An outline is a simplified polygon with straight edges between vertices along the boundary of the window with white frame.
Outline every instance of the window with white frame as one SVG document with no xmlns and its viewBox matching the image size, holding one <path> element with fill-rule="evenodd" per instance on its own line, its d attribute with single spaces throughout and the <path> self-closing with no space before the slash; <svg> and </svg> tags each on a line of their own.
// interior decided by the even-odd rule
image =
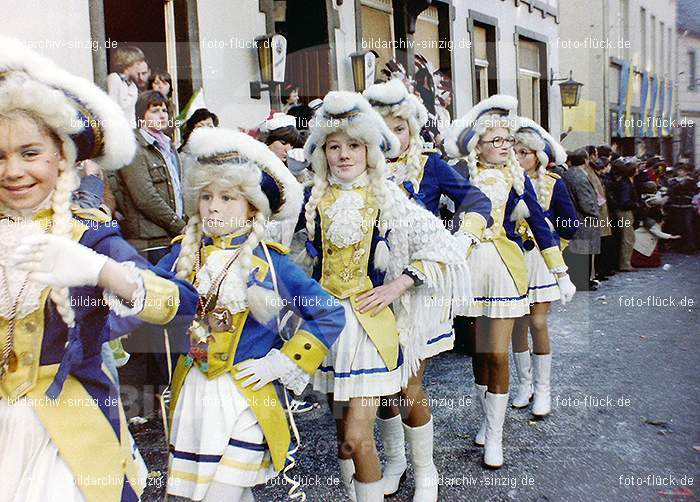
<svg viewBox="0 0 700 502">
<path fill-rule="evenodd" d="M 519 41 L 518 52 L 518 85 L 519 107 L 519 114 L 538 122 L 540 121 L 540 81 L 541 77 L 540 70 L 540 48 L 538 44 L 521 37 Z"/>
<path fill-rule="evenodd" d="M 474 104 L 488 97 L 488 74 L 489 64 L 487 46 L 487 35 L 485 27 L 475 25 L 472 32 L 473 38 L 474 64 L 475 88 L 473 94 Z"/>
</svg>

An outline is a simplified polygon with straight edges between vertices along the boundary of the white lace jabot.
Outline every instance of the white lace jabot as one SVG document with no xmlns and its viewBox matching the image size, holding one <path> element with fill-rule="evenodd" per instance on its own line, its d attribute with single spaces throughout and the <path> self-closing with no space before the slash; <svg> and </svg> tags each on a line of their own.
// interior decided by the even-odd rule
<svg viewBox="0 0 700 502">
<path fill-rule="evenodd" d="M 6 257 L 10 256 L 24 238 L 31 235 L 44 233 L 39 223 L 28 218 L 23 217 L 15 221 L 9 218 L 0 219 L 0 256 Z M 13 304 L 27 276 L 27 272 L 16 270 L 1 264 L 3 273 L 0 277 L 0 316 L 6 319 L 10 318 Z M 21 318 L 36 310 L 40 307 L 40 297 L 45 286 L 39 283 L 29 281 L 26 286 L 15 318 Z"/>
</svg>

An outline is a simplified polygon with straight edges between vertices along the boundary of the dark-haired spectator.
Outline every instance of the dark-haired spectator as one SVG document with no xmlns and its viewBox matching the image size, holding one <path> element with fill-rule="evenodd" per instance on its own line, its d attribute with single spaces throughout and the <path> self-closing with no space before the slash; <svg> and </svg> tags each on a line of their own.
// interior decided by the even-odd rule
<svg viewBox="0 0 700 502">
<path fill-rule="evenodd" d="M 136 105 L 136 116 L 139 127 L 136 132 L 137 152 L 132 162 L 118 172 L 121 190 L 121 197 L 117 197 L 120 208 L 125 218 L 120 224 L 125 237 L 133 246 L 142 251 L 149 250 L 147 257 L 151 263 L 156 263 L 161 256 L 165 254 L 171 239 L 179 234 L 184 226 L 184 210 L 181 186 L 181 170 L 179 157 L 169 138 L 164 133 L 170 122 L 167 98 L 157 91 L 146 91 L 140 95 Z"/>
<path fill-rule="evenodd" d="M 148 72 L 148 67 L 143 52 L 136 46 L 122 46 L 114 49 L 111 59 L 111 67 L 113 71 L 107 78 L 107 87 L 109 96 L 119 105 L 131 123 L 132 127 L 136 127 L 135 106 L 138 98 L 140 82 L 145 78 Z"/>
<path fill-rule="evenodd" d="M 661 263 L 661 254 L 659 248 L 659 240 L 677 239 L 681 236 L 666 233 L 662 231 L 662 226 L 664 217 L 662 207 L 667 202 L 667 198 L 662 195 L 655 182 L 649 181 L 640 186 L 640 196 L 642 202 L 638 211 L 640 225 L 635 231 L 635 243 L 631 261 L 634 268 L 644 268 L 659 267 Z"/>
<path fill-rule="evenodd" d="M 284 92 L 282 97 L 283 105 L 282 112 L 286 114 L 293 108 L 300 105 L 299 88 L 291 84 L 287 84 L 284 89 Z"/>
<path fill-rule="evenodd" d="M 156 71 L 150 75 L 147 85 L 147 90 L 151 90 L 159 92 L 168 99 L 168 110 L 170 118 L 175 116 L 175 107 L 172 98 L 173 89 L 172 86 L 172 79 L 169 73 L 164 71 Z M 174 138 L 174 133 L 175 125 L 173 122 L 164 132 L 172 139 Z"/>
<path fill-rule="evenodd" d="M 592 163 L 590 155 L 588 160 L 585 164 L 585 170 L 588 178 L 596 191 L 597 201 L 599 208 L 599 225 L 601 242 L 600 257 L 596 259 L 595 276 L 596 280 L 606 280 L 608 275 L 609 264 L 605 261 L 610 257 L 603 254 L 606 250 L 605 245 L 609 248 L 612 235 L 612 229 L 610 223 L 610 215 L 608 203 L 607 191 L 603 182 L 600 178 L 604 163 L 600 158 Z"/>
<path fill-rule="evenodd" d="M 634 157 L 621 157 L 613 162 L 611 170 L 612 178 L 612 198 L 615 210 L 615 227 L 619 240 L 619 252 L 618 269 L 622 272 L 632 272 L 637 270 L 631 266 L 631 258 L 634 247 L 635 236 L 634 231 L 634 212 L 639 206 L 639 199 L 633 183 L 633 179 L 637 172 L 638 160 Z"/>
<path fill-rule="evenodd" d="M 669 233 L 678 234 L 682 237 L 678 242 L 678 250 L 691 255 L 697 251 L 697 245 L 695 232 L 696 218 L 693 206 L 693 199 L 698 192 L 697 181 L 690 176 L 690 167 L 686 164 L 682 163 L 677 165 L 675 172 L 676 176 L 668 182 L 668 201 L 665 207 L 668 215 L 668 225 Z"/>
<path fill-rule="evenodd" d="M 162 71 L 157 71 L 150 75 L 148 82 L 148 90 L 158 91 L 169 100 L 171 100 L 173 91 L 172 84 L 172 77 L 168 72 Z"/>
<path fill-rule="evenodd" d="M 596 147 L 597 149 L 597 153 L 599 158 L 604 157 L 610 158 L 613 152 L 612 148 L 608 145 L 600 145 Z"/>
<path fill-rule="evenodd" d="M 191 116 L 186 121 L 182 130 L 182 143 L 178 149 L 178 153 L 182 153 L 192 132 L 199 127 L 218 127 L 219 123 L 219 120 L 217 115 L 205 108 L 200 108 L 195 110 Z"/>
<path fill-rule="evenodd" d="M 287 163 L 287 153 L 294 148 L 299 148 L 303 146 L 300 132 L 296 127 L 296 119 L 289 115 L 278 113 L 274 113 L 271 118 L 266 120 L 261 130 L 262 134 L 260 140 L 264 142 L 273 153 L 284 162 Z"/>
<path fill-rule="evenodd" d="M 594 163 L 598 160 L 598 156 L 597 147 L 594 145 L 586 145 L 585 149 L 588 155 L 589 160 L 587 161 L 590 163 Z"/>
<path fill-rule="evenodd" d="M 600 253 L 600 207 L 598 195 L 586 172 L 586 163 L 588 159 L 587 151 L 582 148 L 569 154 L 567 161 L 570 165 L 563 177 L 566 183 L 577 211 L 578 225 L 576 233 L 565 251 L 565 258 L 570 269 L 570 276 L 577 288 L 584 291 L 598 289 L 593 279 L 594 256 Z"/>
</svg>

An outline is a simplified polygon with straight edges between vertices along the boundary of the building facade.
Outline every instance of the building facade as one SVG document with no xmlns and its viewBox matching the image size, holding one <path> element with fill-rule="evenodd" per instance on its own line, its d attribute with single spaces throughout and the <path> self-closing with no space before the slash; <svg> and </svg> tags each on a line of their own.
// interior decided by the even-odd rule
<svg viewBox="0 0 700 502">
<path fill-rule="evenodd" d="M 372 49 L 378 54 L 377 67 L 382 68 L 391 58 L 402 63 L 411 74 L 415 71 L 414 55 L 421 54 L 432 68 L 451 78 L 454 93 L 449 109 L 452 117 L 463 116 L 475 102 L 497 92 L 518 96 L 522 114 L 534 118 L 557 135 L 561 129 L 562 111 L 558 85 L 552 85 L 550 67 L 559 75 L 571 68 L 561 68 L 558 45 L 561 17 L 559 0 L 441 0 L 408 2 L 399 0 L 168 0 L 163 3 L 134 0 L 70 0 L 60 3 L 29 0 L 6 11 L 10 18 L 5 32 L 25 40 L 74 71 L 103 85 L 109 70 L 109 53 L 115 44 L 132 44 L 143 48 L 152 68 L 169 70 L 177 84 L 177 102 L 181 108 L 198 89 L 202 89 L 206 105 L 219 115 L 223 125 L 248 129 L 260 124 L 278 102 L 278 96 L 263 92 L 261 100 L 251 98 L 250 83 L 260 79 L 255 38 L 268 33 L 281 33 L 287 38 L 286 82 L 298 87 L 303 101 L 308 101 L 333 89 L 350 90 L 354 89 L 350 53 Z M 76 42 L 69 48 L 66 42 Z"/>
<path fill-rule="evenodd" d="M 678 71 L 679 133 L 679 157 L 687 159 L 696 167 L 700 166 L 700 134 L 698 130 L 700 119 L 700 3 L 694 0 L 679 0 L 677 29 L 678 33 Z"/>
<path fill-rule="evenodd" d="M 573 127 L 572 133 L 566 138 L 565 147 L 573 148 L 585 145 L 609 143 L 617 146 L 619 152 L 626 155 L 647 153 L 660 154 L 670 160 L 674 158 L 674 124 L 677 118 L 678 86 L 676 19 L 677 0 L 569 0 L 561 3 L 561 37 L 559 51 L 562 67 L 578 67 L 588 80 L 583 88 L 580 106 L 564 112 L 564 128 Z"/>
</svg>

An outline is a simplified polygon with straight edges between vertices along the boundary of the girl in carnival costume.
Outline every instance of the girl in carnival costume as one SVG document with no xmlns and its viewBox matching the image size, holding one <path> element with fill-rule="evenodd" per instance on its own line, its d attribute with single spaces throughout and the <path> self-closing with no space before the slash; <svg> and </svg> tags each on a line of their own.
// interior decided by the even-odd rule
<svg viewBox="0 0 700 502">
<path fill-rule="evenodd" d="M 442 195 L 449 197 L 460 215 L 462 223 L 458 232 L 472 244 L 478 243 L 490 217 L 491 203 L 485 195 L 444 161 L 436 150 L 424 150 L 420 133 L 427 120 L 427 112 L 416 96 L 410 94 L 400 80 L 392 78 L 389 82 L 372 85 L 363 94 L 384 119 L 387 126 L 400 141 L 399 157 L 389 164 L 389 177 L 411 198 L 439 217 L 439 203 Z M 432 501 L 437 499 L 437 471 L 433 462 L 433 423 L 427 395 L 422 385 L 422 378 L 428 358 L 454 348 L 454 335 L 451 322 L 453 314 L 428 340 L 417 372 L 409 378 L 408 385 L 392 401 L 415 404 L 404 412 L 403 422 L 397 405 L 382 406 L 378 423 L 387 460 L 384 471 L 385 495 L 397 493 L 407 467 L 403 435 L 408 436 L 416 479 L 415 501 Z"/>
<path fill-rule="evenodd" d="M 520 220 L 516 225 L 516 232 L 522 237 L 529 277 L 528 294 L 530 305 L 530 314 L 517 320 L 513 330 L 512 347 L 518 378 L 517 393 L 511 404 L 516 408 L 527 407 L 534 394 L 532 413 L 536 416 L 546 416 L 551 410 L 550 386 L 551 356 L 547 320 L 550 302 L 561 299 L 556 277 L 549 270 L 535 241 L 533 234 L 525 220 Z M 520 117 L 515 135 L 516 143 L 514 148 L 519 164 L 531 180 L 555 241 L 559 243 L 561 239 L 571 239 L 576 230 L 577 213 L 564 182 L 557 174 L 546 171 L 549 164 L 562 165 L 566 160 L 566 151 L 541 126 L 527 118 Z M 533 354 L 532 359 L 528 345 L 528 327 L 533 339 Z"/>
<path fill-rule="evenodd" d="M 484 191 L 491 201 L 494 224 L 484 232 L 483 238 L 469 257 L 474 300 L 469 306 L 467 315 L 477 318 L 476 346 L 473 362 L 477 398 L 485 415 L 485 420 L 474 440 L 477 445 L 485 445 L 484 464 L 492 469 L 503 465 L 502 432 L 508 397 L 508 382 L 509 376 L 508 351 L 514 320 L 529 313 L 527 268 L 522 248 L 522 240 L 515 230 L 516 221 L 526 218 L 548 269 L 556 276 L 563 303 L 571 299 L 575 290 L 568 277 L 561 253 L 546 221 L 532 184 L 518 163 L 512 148 L 515 141 L 513 135 L 517 100 L 511 96 L 495 95 L 479 103 L 463 118 L 455 122 L 445 142 L 446 151 L 452 157 L 466 159 L 471 183 Z"/>
<path fill-rule="evenodd" d="M 182 238 L 158 266 L 176 271 L 178 277 L 194 283 L 200 295 L 198 314 L 189 331 L 189 346 L 184 348 L 173 378 L 168 493 L 193 500 L 252 501 L 251 487 L 266 482 L 284 468 L 290 445 L 289 426 L 274 384 L 278 382 L 297 393 L 301 393 L 344 326 L 344 313 L 339 304 L 288 258 L 285 246 L 264 240 L 266 219 L 283 220 L 299 214 L 303 190 L 281 161 L 263 144 L 243 133 L 219 128 L 199 128 L 192 133 L 187 148 L 191 161 L 185 182 L 185 205 L 189 220 Z M 284 304 L 303 320 L 297 332 L 285 344 L 279 334 L 278 312 Z"/>
<path fill-rule="evenodd" d="M 379 397 L 396 394 L 419 369 L 427 344 L 447 319 L 453 302 L 468 302 L 468 279 L 466 265 L 467 241 L 453 237 L 431 213 L 408 199 L 395 183 L 386 179 L 385 155 L 396 158 L 400 145 L 380 116 L 360 94 L 346 92 L 330 92 L 313 122 L 305 149 L 314 171 L 314 184 L 307 192 L 307 200 L 300 224 L 307 229 L 306 255 L 313 263 L 313 276 L 344 306 L 347 325 L 314 377 L 314 389 L 329 394 L 329 401 L 345 403 L 336 421 L 341 472 L 350 499 L 360 501 L 383 501 L 384 489 L 373 433 Z"/>
<path fill-rule="evenodd" d="M 71 207 L 71 194 L 79 185 L 75 162 L 93 158 L 105 169 L 116 169 L 130 161 L 136 149 L 132 131 L 124 114 L 108 96 L 90 82 L 67 73 L 15 40 L 0 39 L 0 242 L 3 248 L 0 272 L 0 442 L 3 492 L 13 500 L 43 501 L 58 497 L 62 500 L 138 501 L 146 482 L 145 467 L 129 433 L 117 389 L 102 364 L 101 351 L 109 311 L 159 324 L 191 321 L 194 313 L 197 293 L 184 281 L 175 280 L 173 275 L 152 269 L 121 236 L 117 227 L 101 211 Z"/>
</svg>

